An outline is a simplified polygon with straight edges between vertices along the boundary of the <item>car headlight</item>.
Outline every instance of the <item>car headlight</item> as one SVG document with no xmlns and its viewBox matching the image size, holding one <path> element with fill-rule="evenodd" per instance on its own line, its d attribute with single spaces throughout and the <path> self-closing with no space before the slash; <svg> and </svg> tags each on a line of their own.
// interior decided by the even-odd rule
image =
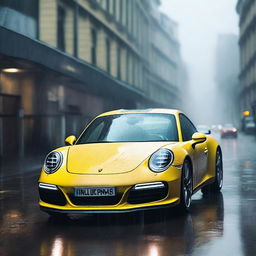
<svg viewBox="0 0 256 256">
<path fill-rule="evenodd" d="M 149 160 L 149 168 L 154 172 L 162 172 L 169 168 L 169 167 L 172 163 L 174 159 L 174 157 L 173 152 L 168 149 L 160 149 L 151 156 Z"/>
<path fill-rule="evenodd" d="M 44 164 L 44 171 L 48 174 L 49 174 L 53 173 L 59 169 L 63 161 L 63 157 L 62 153 L 54 151 L 54 152 L 49 153 L 46 157 Z"/>
</svg>

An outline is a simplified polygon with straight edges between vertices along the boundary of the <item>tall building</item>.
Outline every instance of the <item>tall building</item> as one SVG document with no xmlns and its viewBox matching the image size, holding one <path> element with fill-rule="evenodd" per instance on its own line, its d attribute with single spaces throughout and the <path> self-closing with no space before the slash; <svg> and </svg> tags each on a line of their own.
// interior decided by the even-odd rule
<svg viewBox="0 0 256 256">
<path fill-rule="evenodd" d="M 176 34 L 177 25 L 168 18 L 159 12 L 158 8 L 160 4 L 160 0 L 5 0 L 1 0 L 0 6 L 0 156 L 39 150 L 51 148 L 62 144 L 65 136 L 71 134 L 78 135 L 89 120 L 94 116 L 103 111 L 120 108 L 155 107 L 178 107 L 180 100 L 177 80 L 179 52 L 179 45 Z"/>
<path fill-rule="evenodd" d="M 240 109 L 239 104 L 236 103 L 239 101 L 239 80 L 238 76 L 239 72 L 239 58 L 238 39 L 238 35 L 228 34 L 219 34 L 217 41 L 216 53 L 215 74 L 215 81 L 217 86 L 216 95 L 216 106 L 215 110 L 217 113 L 219 123 L 230 122 L 235 123 L 239 122 Z"/>
<path fill-rule="evenodd" d="M 239 0 L 237 4 L 237 11 L 239 15 L 240 19 L 239 25 L 240 27 L 240 37 L 239 41 L 240 49 L 240 82 L 241 90 L 240 94 L 241 104 L 241 111 L 250 110 L 256 118 L 256 0 Z"/>
</svg>

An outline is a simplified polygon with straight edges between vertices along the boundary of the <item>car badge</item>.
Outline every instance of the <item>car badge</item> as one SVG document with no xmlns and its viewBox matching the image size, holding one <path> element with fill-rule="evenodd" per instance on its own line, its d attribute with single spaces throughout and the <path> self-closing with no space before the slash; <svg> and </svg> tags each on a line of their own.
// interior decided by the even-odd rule
<svg viewBox="0 0 256 256">
<path fill-rule="evenodd" d="M 102 167 L 101 169 L 98 169 L 98 171 L 99 173 L 103 171 Z"/>
</svg>

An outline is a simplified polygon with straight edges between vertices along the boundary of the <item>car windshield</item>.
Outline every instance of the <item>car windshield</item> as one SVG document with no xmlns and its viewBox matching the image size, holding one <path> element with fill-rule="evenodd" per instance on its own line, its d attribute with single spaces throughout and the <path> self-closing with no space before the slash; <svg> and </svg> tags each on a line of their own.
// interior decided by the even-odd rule
<svg viewBox="0 0 256 256">
<path fill-rule="evenodd" d="M 170 114 L 165 114 L 149 113 L 145 114 L 141 113 L 137 113 L 135 114 L 124 114 L 112 115 L 100 117 L 94 120 L 83 133 L 79 139 L 76 144 L 118 142 L 139 142 L 162 141 L 178 141 L 178 135 L 175 116 Z"/>
</svg>

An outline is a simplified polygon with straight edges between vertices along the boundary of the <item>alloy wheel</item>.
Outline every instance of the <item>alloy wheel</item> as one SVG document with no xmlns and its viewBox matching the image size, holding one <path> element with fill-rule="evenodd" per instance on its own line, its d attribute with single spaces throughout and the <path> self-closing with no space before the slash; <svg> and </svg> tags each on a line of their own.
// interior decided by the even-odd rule
<svg viewBox="0 0 256 256">
<path fill-rule="evenodd" d="M 185 207 L 188 208 L 190 207 L 192 194 L 192 175 L 189 162 L 187 160 L 184 164 L 183 169 L 183 195 Z"/>
<path fill-rule="evenodd" d="M 222 158 L 220 150 L 217 150 L 216 155 L 216 174 L 217 184 L 219 188 L 221 188 L 223 184 L 223 173 Z"/>
</svg>

